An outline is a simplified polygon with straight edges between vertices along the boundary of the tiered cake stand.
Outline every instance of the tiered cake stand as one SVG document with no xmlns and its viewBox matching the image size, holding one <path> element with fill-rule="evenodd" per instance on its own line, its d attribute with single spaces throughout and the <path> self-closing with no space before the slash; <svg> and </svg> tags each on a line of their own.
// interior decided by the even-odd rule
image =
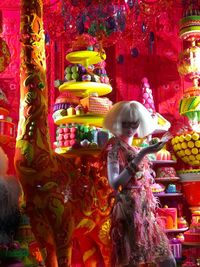
<svg viewBox="0 0 200 267">
<path fill-rule="evenodd" d="M 59 87 L 60 92 L 68 91 L 76 96 L 81 98 L 86 97 L 95 93 L 99 96 L 106 95 L 112 91 L 111 85 L 103 83 L 96 82 L 74 81 L 68 81 L 64 83 Z M 89 125 L 91 126 L 102 127 L 104 116 L 105 115 L 86 113 L 86 114 L 66 116 L 58 117 L 53 121 L 58 125 L 69 123 L 75 123 Z M 95 51 L 76 51 L 68 54 L 66 58 L 69 62 L 75 64 L 79 63 L 85 67 L 87 67 L 92 64 L 96 64 L 106 59 L 106 55 Z M 69 149 L 62 147 L 64 148 L 57 148 L 56 151 L 58 153 L 66 153 Z M 88 148 L 87 151 L 88 153 Z"/>
</svg>

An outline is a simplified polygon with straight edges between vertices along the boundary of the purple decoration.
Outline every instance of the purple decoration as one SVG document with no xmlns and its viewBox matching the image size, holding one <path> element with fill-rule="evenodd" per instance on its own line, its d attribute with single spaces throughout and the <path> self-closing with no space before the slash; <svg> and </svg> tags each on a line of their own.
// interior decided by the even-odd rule
<svg viewBox="0 0 200 267">
<path fill-rule="evenodd" d="M 138 49 L 135 47 L 136 48 L 131 48 L 131 56 L 134 58 L 138 57 L 139 53 Z"/>
<path fill-rule="evenodd" d="M 150 42 L 154 42 L 155 38 L 154 32 L 150 32 L 149 37 Z"/>
<path fill-rule="evenodd" d="M 142 33 L 145 33 L 146 31 L 146 26 L 144 22 L 142 24 Z"/>
<path fill-rule="evenodd" d="M 117 58 L 117 63 L 122 64 L 124 63 L 124 56 L 123 55 L 119 55 Z"/>
</svg>

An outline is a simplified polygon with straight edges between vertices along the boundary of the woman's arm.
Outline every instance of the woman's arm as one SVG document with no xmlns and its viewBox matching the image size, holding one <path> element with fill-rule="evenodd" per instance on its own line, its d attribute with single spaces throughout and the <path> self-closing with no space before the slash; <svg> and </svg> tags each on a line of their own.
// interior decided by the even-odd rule
<svg viewBox="0 0 200 267">
<path fill-rule="evenodd" d="M 127 184 L 133 175 L 136 171 L 136 168 L 132 166 L 132 167 L 128 165 L 124 169 L 124 170 L 120 172 L 119 164 L 119 160 L 118 153 L 115 151 L 111 150 L 108 152 L 107 161 L 107 169 L 108 179 L 110 186 L 116 190 L 118 189 L 121 184 L 123 186 Z"/>
<path fill-rule="evenodd" d="M 125 167 L 123 171 L 120 172 L 119 163 L 119 159 L 117 151 L 112 149 L 108 152 L 107 161 L 107 171 L 109 183 L 111 187 L 117 190 L 120 185 L 124 186 L 125 185 L 127 184 L 133 175 L 134 174 L 138 171 L 138 167 L 141 162 L 146 155 L 150 153 L 154 153 L 158 151 L 164 146 L 165 142 L 160 142 L 158 143 L 145 148 L 141 149 L 133 160 Z"/>
</svg>

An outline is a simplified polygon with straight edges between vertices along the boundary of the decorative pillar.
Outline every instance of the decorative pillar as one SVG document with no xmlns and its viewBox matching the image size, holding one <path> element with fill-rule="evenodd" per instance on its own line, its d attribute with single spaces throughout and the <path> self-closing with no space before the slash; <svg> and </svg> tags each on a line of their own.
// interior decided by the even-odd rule
<svg viewBox="0 0 200 267">
<path fill-rule="evenodd" d="M 55 154 L 51 148 L 48 123 L 48 103 L 47 105 L 48 93 L 46 75 L 45 40 L 43 26 L 43 2 L 40 0 L 21 0 L 21 9 L 20 32 L 21 36 L 20 73 L 20 114 L 16 146 L 15 161 L 15 167 L 23 188 L 26 204 L 26 211 L 30 218 L 32 229 L 39 244 L 45 260 L 46 267 L 66 267 L 70 266 L 71 258 L 71 236 L 73 229 L 74 222 L 71 205 L 71 201 L 66 201 L 66 189 L 72 178 L 75 174 L 75 169 L 70 159 L 67 160 L 60 156 Z"/>
</svg>

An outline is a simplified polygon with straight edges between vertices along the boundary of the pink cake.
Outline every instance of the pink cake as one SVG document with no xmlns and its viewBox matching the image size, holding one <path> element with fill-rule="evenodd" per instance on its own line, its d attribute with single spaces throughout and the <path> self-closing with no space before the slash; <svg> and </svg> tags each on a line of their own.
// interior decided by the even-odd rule
<svg viewBox="0 0 200 267">
<path fill-rule="evenodd" d="M 156 160 L 163 160 L 167 161 L 168 160 L 172 160 L 171 153 L 167 150 L 164 148 L 162 149 L 156 153 Z"/>
<path fill-rule="evenodd" d="M 84 98 L 80 100 L 80 103 L 84 108 L 86 112 L 94 114 L 104 115 L 111 109 L 112 105 L 112 103 L 108 98 L 104 97 L 89 96 L 89 97 Z"/>
<path fill-rule="evenodd" d="M 175 208 L 168 208 L 167 206 L 163 208 L 158 208 L 157 211 L 157 213 L 159 217 L 160 218 L 164 228 L 167 229 L 177 229 L 177 209 Z"/>
<path fill-rule="evenodd" d="M 183 242 L 188 243 L 196 244 L 200 245 L 200 219 L 199 221 L 200 215 L 198 214 L 193 214 L 192 217 L 191 226 L 190 224 L 190 229 L 184 233 L 185 241 Z"/>
<path fill-rule="evenodd" d="M 176 174 L 176 169 L 175 171 L 174 167 L 166 167 L 162 166 L 164 167 L 159 167 L 156 172 L 156 178 L 170 179 L 171 177 L 171 179 L 178 178 Z"/>
<path fill-rule="evenodd" d="M 160 193 L 164 192 L 165 188 L 165 186 L 163 184 L 155 183 L 151 185 L 151 189 L 153 193 Z"/>
</svg>

